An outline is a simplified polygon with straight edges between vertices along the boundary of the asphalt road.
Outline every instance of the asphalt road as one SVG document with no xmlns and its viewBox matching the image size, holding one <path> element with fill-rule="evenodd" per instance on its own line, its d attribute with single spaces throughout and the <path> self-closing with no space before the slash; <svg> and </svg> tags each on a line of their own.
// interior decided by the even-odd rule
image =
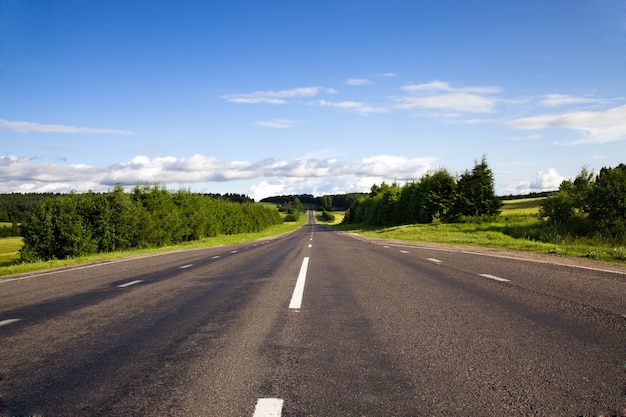
<svg viewBox="0 0 626 417">
<path fill-rule="evenodd" d="M 626 416 L 626 270 L 589 264 L 569 266 L 564 258 L 528 257 L 495 251 L 479 251 L 375 241 L 335 232 L 322 225 L 309 224 L 290 234 L 256 243 L 175 252 L 16 277 L 0 278 L 0 416 L 360 416 Z"/>
</svg>

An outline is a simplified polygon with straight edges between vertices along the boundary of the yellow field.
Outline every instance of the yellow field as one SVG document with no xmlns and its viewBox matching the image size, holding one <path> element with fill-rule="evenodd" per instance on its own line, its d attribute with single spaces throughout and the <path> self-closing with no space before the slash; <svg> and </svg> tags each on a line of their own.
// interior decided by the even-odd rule
<svg viewBox="0 0 626 417">
<path fill-rule="evenodd" d="M 503 201 L 502 215 L 519 214 L 538 214 L 540 208 L 541 202 L 546 198 L 541 197 L 539 198 L 531 198 L 515 200 L 509 200 Z"/>
<path fill-rule="evenodd" d="M 22 237 L 10 237 L 8 238 L 0 238 L 0 266 L 10 265 L 16 261 L 20 257 L 18 252 L 22 245 Z"/>
</svg>

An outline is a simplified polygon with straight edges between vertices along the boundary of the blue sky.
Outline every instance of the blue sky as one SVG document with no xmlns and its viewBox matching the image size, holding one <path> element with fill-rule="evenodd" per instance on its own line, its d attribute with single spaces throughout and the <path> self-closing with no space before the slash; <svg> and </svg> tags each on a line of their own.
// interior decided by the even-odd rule
<svg viewBox="0 0 626 417">
<path fill-rule="evenodd" d="M 459 175 L 485 154 L 494 174 L 499 195 L 553 189 L 585 167 L 597 171 L 604 166 L 613 166 L 626 161 L 626 3 L 622 0 L 529 0 L 297 1 L 257 1 L 1 0 L 0 5 L 0 192 L 30 192 L 107 191 L 119 182 L 127 186 L 157 182 L 173 190 L 183 187 L 199 192 L 242 193 L 258 199 L 271 195 L 298 193 L 329 194 L 369 190 L 373 183 L 411 180 L 441 167 Z"/>
</svg>

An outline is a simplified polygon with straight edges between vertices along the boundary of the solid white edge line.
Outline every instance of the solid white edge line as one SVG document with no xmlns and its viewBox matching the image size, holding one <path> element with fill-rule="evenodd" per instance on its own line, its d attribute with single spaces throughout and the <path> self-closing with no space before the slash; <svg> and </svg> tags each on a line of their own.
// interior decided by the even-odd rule
<svg viewBox="0 0 626 417">
<path fill-rule="evenodd" d="M 14 323 L 19 321 L 22 319 L 6 319 L 8 320 L 4 320 L 0 321 L 0 327 Z"/>
<path fill-rule="evenodd" d="M 479 274 L 479 276 L 489 279 L 501 282 L 510 282 L 510 280 L 492 275 L 490 274 Z"/>
<path fill-rule="evenodd" d="M 123 284 L 116 286 L 119 288 L 124 288 L 140 283 L 144 281 L 142 280 L 136 280 L 134 281 L 133 281 Z"/>
<path fill-rule="evenodd" d="M 257 401 L 253 417 L 280 417 L 282 414 L 282 409 L 284 401 L 283 399 L 271 398 L 261 398 L 257 400 Z"/>
<path fill-rule="evenodd" d="M 300 309 L 302 301 L 307 270 L 308 269 L 309 257 L 305 257 L 303 260 L 291 300 L 290 302 L 289 309 Z"/>
</svg>

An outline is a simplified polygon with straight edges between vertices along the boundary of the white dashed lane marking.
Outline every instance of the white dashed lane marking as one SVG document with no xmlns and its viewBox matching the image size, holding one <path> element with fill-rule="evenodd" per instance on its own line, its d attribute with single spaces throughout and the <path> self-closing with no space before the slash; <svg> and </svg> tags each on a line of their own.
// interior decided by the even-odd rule
<svg viewBox="0 0 626 417">
<path fill-rule="evenodd" d="M 300 309 L 302 302 L 303 295 L 306 278 L 307 268 L 308 270 L 309 257 L 304 257 L 299 274 L 293 294 L 290 302 L 289 309 Z"/>
<path fill-rule="evenodd" d="M 118 288 L 124 288 L 141 283 L 144 280 L 136 280 L 124 284 L 118 285 Z"/>
<path fill-rule="evenodd" d="M 275 398 L 260 398 L 257 402 L 253 416 L 254 417 L 280 417 L 282 414 L 282 408 L 284 400 Z"/>
<path fill-rule="evenodd" d="M 435 258 L 428 258 L 426 259 L 434 263 L 439 264 L 443 262 L 443 261 L 440 260 Z"/>
<path fill-rule="evenodd" d="M 479 276 L 496 281 L 501 282 L 510 282 L 510 280 L 496 276 L 489 274 L 479 274 Z"/>
<path fill-rule="evenodd" d="M 181 266 L 180 269 L 185 269 L 190 267 L 194 265 L 192 264 L 186 264 L 188 265 Z"/>
<path fill-rule="evenodd" d="M 19 321 L 22 319 L 8 319 L 0 321 L 0 327 L 14 323 Z"/>
</svg>

